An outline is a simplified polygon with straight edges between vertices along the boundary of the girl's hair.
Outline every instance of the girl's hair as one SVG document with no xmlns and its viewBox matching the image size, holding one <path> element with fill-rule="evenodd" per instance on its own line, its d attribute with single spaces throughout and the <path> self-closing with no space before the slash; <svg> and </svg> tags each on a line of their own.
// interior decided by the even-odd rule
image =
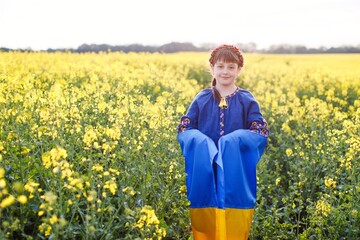
<svg viewBox="0 0 360 240">
<path fill-rule="evenodd" d="M 223 44 L 212 50 L 210 58 L 209 61 L 212 67 L 213 67 L 216 62 L 220 60 L 224 61 L 225 62 L 229 62 L 238 64 L 238 67 L 243 67 L 244 63 L 244 59 L 242 54 L 240 50 L 236 46 L 232 45 Z M 216 80 L 217 79 L 213 78 L 211 84 L 211 86 L 214 98 L 219 101 L 221 100 L 221 96 L 215 86 L 216 86 Z"/>
</svg>

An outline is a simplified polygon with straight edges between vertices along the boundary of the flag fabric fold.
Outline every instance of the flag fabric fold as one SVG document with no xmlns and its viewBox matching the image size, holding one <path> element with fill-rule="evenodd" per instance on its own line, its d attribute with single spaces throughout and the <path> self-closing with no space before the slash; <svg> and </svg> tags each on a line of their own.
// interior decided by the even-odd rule
<svg viewBox="0 0 360 240">
<path fill-rule="evenodd" d="M 219 139 L 217 145 L 206 135 L 196 129 L 191 129 L 178 134 L 178 139 L 185 161 L 187 196 L 190 203 L 190 212 L 193 235 L 195 239 L 247 239 L 249 233 L 256 200 L 256 166 L 264 151 L 268 138 L 245 129 L 239 129 L 223 136 Z"/>
</svg>

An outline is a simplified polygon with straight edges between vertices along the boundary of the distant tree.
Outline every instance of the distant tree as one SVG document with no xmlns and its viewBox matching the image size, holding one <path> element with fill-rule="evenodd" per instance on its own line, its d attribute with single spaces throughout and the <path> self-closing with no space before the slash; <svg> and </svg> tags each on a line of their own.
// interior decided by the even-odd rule
<svg viewBox="0 0 360 240">
<path fill-rule="evenodd" d="M 131 44 L 133 45 L 129 45 L 125 47 L 124 48 L 124 52 L 155 52 L 157 51 L 157 47 L 148 46 L 144 46 L 140 44 Z"/>
<path fill-rule="evenodd" d="M 357 48 L 349 46 L 341 46 L 343 47 L 338 47 L 336 48 L 332 47 L 327 50 L 326 53 L 360 53 L 360 48 Z"/>
<path fill-rule="evenodd" d="M 159 47 L 158 51 L 166 53 L 171 53 L 183 51 L 200 51 L 200 49 L 195 46 L 191 43 L 187 42 L 183 43 L 179 42 L 171 42 L 171 43 L 163 45 Z"/>
<path fill-rule="evenodd" d="M 0 52 L 8 52 L 12 49 L 2 47 L 1 49 L 0 47 Z"/>
<path fill-rule="evenodd" d="M 82 45 L 78 47 L 76 51 L 79 52 L 86 52 L 91 51 L 91 46 L 87 44 L 82 44 Z"/>
</svg>

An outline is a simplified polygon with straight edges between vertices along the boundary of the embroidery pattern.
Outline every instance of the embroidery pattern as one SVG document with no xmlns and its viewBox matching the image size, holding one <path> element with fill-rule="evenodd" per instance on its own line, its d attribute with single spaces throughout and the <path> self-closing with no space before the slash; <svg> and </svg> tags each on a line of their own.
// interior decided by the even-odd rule
<svg viewBox="0 0 360 240">
<path fill-rule="evenodd" d="M 224 126 L 224 114 L 223 109 L 220 109 L 220 135 L 221 137 L 224 133 L 224 128 L 223 130 Z"/>
<path fill-rule="evenodd" d="M 180 124 L 177 127 L 178 132 L 181 133 L 179 132 L 184 132 L 190 123 L 190 119 L 187 117 L 182 117 L 181 120 Z"/>
<path fill-rule="evenodd" d="M 219 114 L 220 120 L 220 124 L 219 122 L 220 126 L 220 136 L 224 135 L 225 132 L 224 131 L 225 122 L 224 115 L 225 117 L 224 110 L 228 108 L 228 101 L 227 99 L 235 95 L 240 89 L 238 86 L 237 89 L 232 93 L 223 98 L 225 100 L 226 104 L 226 106 L 220 106 L 219 104 L 220 110 Z"/>
<path fill-rule="evenodd" d="M 254 132 L 255 133 L 259 134 L 265 137 L 267 137 L 269 136 L 269 132 L 268 125 L 265 119 L 264 119 L 263 123 L 255 121 L 253 122 L 252 123 L 250 127 L 250 131 Z"/>
</svg>

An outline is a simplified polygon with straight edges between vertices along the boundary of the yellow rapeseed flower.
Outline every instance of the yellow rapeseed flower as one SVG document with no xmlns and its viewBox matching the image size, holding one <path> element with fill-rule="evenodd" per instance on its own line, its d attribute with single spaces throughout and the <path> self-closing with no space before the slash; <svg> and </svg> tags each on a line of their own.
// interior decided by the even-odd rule
<svg viewBox="0 0 360 240">
<path fill-rule="evenodd" d="M 92 202 L 92 201 L 96 200 L 97 194 L 98 193 L 94 190 L 92 190 L 88 192 L 87 200 L 88 202 Z"/>
<path fill-rule="evenodd" d="M 92 170 L 101 172 L 102 170 L 103 172 L 103 167 L 100 165 L 94 165 L 93 167 L 92 165 Z"/>
<path fill-rule="evenodd" d="M 98 149 L 102 148 L 101 147 L 97 141 L 96 140 L 93 144 L 93 148 Z"/>
<path fill-rule="evenodd" d="M 186 111 L 185 107 L 182 105 L 177 105 L 176 108 L 176 112 L 182 114 Z"/>
<path fill-rule="evenodd" d="M 63 148 L 58 146 L 58 147 L 51 149 L 50 154 L 53 161 L 58 161 L 58 160 L 67 158 L 67 151 Z"/>
<path fill-rule="evenodd" d="M 293 153 L 292 149 L 288 149 L 290 148 L 286 149 L 286 154 L 289 158 L 290 157 L 294 154 Z"/>
<path fill-rule="evenodd" d="M 52 225 L 58 222 L 58 217 L 54 214 L 50 217 L 49 221 L 51 225 Z"/>
<path fill-rule="evenodd" d="M 24 189 L 30 193 L 29 198 L 30 199 L 32 199 L 34 196 L 35 190 L 40 184 L 33 181 L 34 180 L 30 180 L 24 185 Z"/>
<path fill-rule="evenodd" d="M 19 195 L 17 198 L 18 202 L 20 202 L 22 204 L 26 204 L 27 202 L 27 197 L 24 195 Z"/>
<path fill-rule="evenodd" d="M 147 222 L 146 220 L 147 225 L 158 225 L 160 223 L 156 215 L 154 210 L 150 210 L 148 211 L 147 212 Z"/>
<path fill-rule="evenodd" d="M 71 179 L 70 183 L 68 183 L 72 186 L 76 187 L 78 189 L 82 190 L 83 188 L 83 179 L 79 178 L 74 178 L 76 179 Z"/>
<path fill-rule="evenodd" d="M 47 153 L 42 154 L 42 162 L 45 167 L 46 168 L 50 168 L 52 166 L 52 162 L 51 155 L 49 152 L 45 152 Z"/>
<path fill-rule="evenodd" d="M 161 89 L 161 87 L 160 86 L 156 86 L 154 89 L 154 93 L 159 93 Z"/>
<path fill-rule="evenodd" d="M 0 189 L 4 189 L 6 187 L 6 183 L 5 179 L 0 179 Z"/>
<path fill-rule="evenodd" d="M 5 175 L 5 169 L 1 167 L 0 168 L 0 179 L 4 177 Z"/>
<path fill-rule="evenodd" d="M 329 188 L 333 188 L 332 189 L 336 187 L 336 181 L 335 181 L 331 178 L 326 178 L 324 182 L 325 182 L 325 186 Z"/>
<path fill-rule="evenodd" d="M 61 172 L 61 168 L 58 166 L 54 168 L 53 168 L 52 172 L 55 174 L 57 174 Z"/>
<path fill-rule="evenodd" d="M 126 193 L 132 196 L 134 196 L 136 193 L 133 188 L 134 187 L 126 187 L 122 189 L 122 192 Z"/>
<path fill-rule="evenodd" d="M 164 237 L 166 237 L 166 232 L 165 228 L 160 227 L 156 226 L 156 230 L 155 232 L 158 237 L 156 238 L 161 239 Z"/>
<path fill-rule="evenodd" d="M 92 127 L 88 127 L 90 128 L 87 128 L 85 133 L 83 137 L 83 141 L 88 147 L 92 146 L 93 142 L 95 142 L 98 138 L 97 139 L 97 134 L 93 128 Z"/>
<path fill-rule="evenodd" d="M 330 214 L 331 210 L 331 205 L 326 202 L 322 200 L 318 200 L 316 204 L 316 209 L 319 214 L 323 214 L 326 217 Z"/>
<path fill-rule="evenodd" d="M 20 154 L 24 155 L 30 152 L 32 150 L 24 146 L 23 147 L 22 145 Z"/>
<path fill-rule="evenodd" d="M 57 200 L 57 196 L 53 193 L 48 191 L 49 192 L 44 192 L 46 193 L 42 196 L 40 197 L 43 199 L 51 205 Z"/>
<path fill-rule="evenodd" d="M 15 201 L 15 197 L 11 195 L 9 195 L 9 196 L 2 200 L 0 204 L 0 208 L 5 208 L 11 206 Z"/>
<path fill-rule="evenodd" d="M 110 181 L 106 181 L 104 185 L 104 189 L 109 189 L 109 191 L 113 194 L 111 195 L 115 195 L 117 191 L 117 187 L 116 183 L 112 180 L 108 180 Z"/>
<path fill-rule="evenodd" d="M 118 176 L 120 175 L 120 172 L 118 170 L 110 168 L 109 171 L 114 174 Z"/>
<path fill-rule="evenodd" d="M 31 193 L 32 193 L 36 190 L 34 189 L 37 188 L 40 184 L 33 181 L 34 180 L 30 180 L 25 184 L 24 188 L 26 188 L 24 189 Z"/>
<path fill-rule="evenodd" d="M 105 130 L 105 134 L 110 138 L 113 140 L 119 140 L 120 138 L 120 129 L 118 128 L 108 128 L 108 126 Z"/>
<path fill-rule="evenodd" d="M 186 189 L 187 190 L 185 185 L 182 185 L 179 190 L 178 193 L 186 193 Z"/>
<path fill-rule="evenodd" d="M 278 186 L 280 184 L 281 180 L 280 176 L 279 178 L 276 179 L 275 184 Z"/>
<path fill-rule="evenodd" d="M 44 234 L 46 237 L 50 236 L 52 229 L 52 228 L 49 224 L 45 223 L 42 223 L 38 228 L 40 232 Z"/>
</svg>

